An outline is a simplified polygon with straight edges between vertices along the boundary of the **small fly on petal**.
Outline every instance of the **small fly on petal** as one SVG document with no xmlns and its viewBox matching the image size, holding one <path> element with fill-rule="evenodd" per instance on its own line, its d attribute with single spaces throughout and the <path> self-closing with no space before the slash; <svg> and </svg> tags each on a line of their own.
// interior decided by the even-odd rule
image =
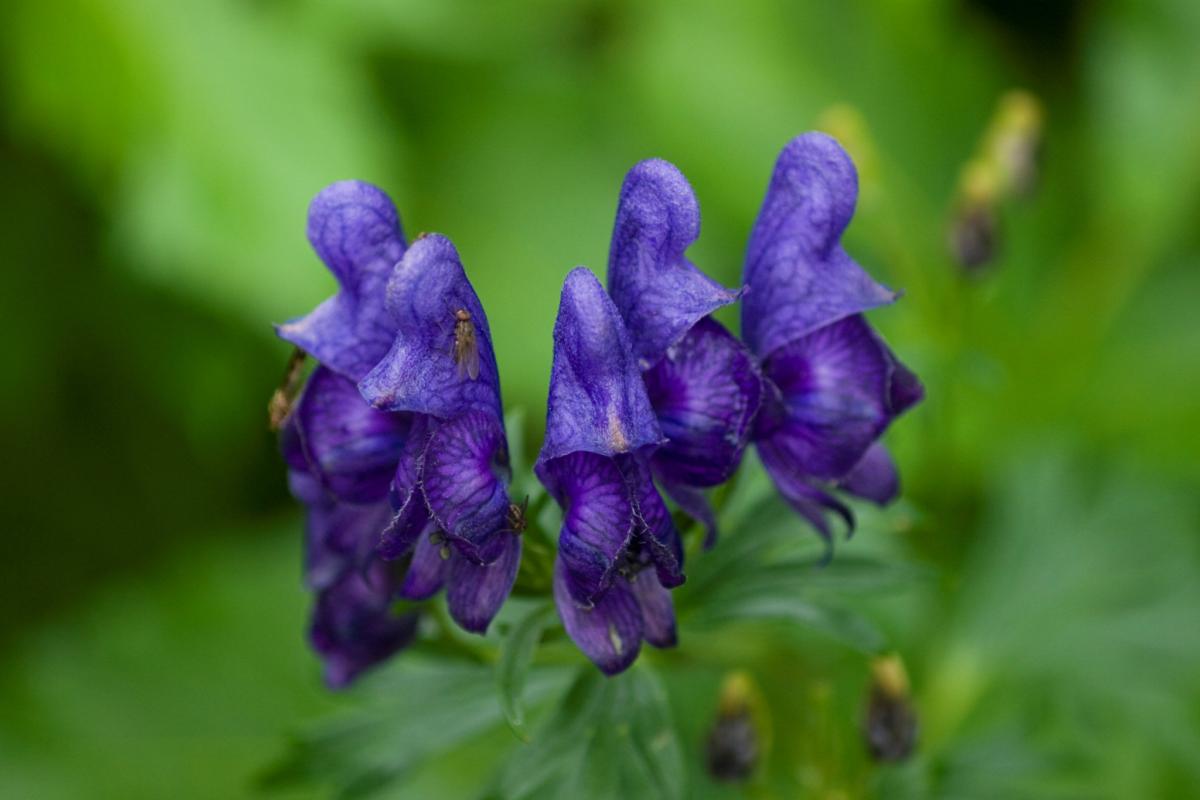
<svg viewBox="0 0 1200 800">
<path fill-rule="evenodd" d="M 453 354 L 455 363 L 458 365 L 460 378 L 465 376 L 474 381 L 478 378 L 480 367 L 480 360 L 475 328 L 469 312 L 465 309 L 460 308 L 455 313 L 455 320 Z"/>
<path fill-rule="evenodd" d="M 510 503 L 507 518 L 508 531 L 516 535 L 523 533 L 527 526 L 527 511 L 530 497 L 526 495 L 521 504 Z"/>
<path fill-rule="evenodd" d="M 293 409 L 301 388 L 303 368 L 307 353 L 302 348 L 295 348 L 289 359 L 283 379 L 272 395 L 268 404 L 268 418 L 270 431 L 278 431 Z"/>
</svg>

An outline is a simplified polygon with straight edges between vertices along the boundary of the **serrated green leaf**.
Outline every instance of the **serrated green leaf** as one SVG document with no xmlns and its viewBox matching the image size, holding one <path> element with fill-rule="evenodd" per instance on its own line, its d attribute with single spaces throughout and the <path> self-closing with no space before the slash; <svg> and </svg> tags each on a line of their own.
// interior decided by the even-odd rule
<svg viewBox="0 0 1200 800">
<path fill-rule="evenodd" d="M 582 756 L 589 727 L 601 712 L 606 688 L 606 678 L 589 664 L 580 668 L 577 677 L 559 704 L 555 713 L 539 731 L 535 739 L 516 752 L 498 779 L 497 795 L 510 800 L 531 797 L 543 787 L 575 765 Z"/>
<path fill-rule="evenodd" d="M 547 603 L 533 608 L 510 629 L 501 644 L 499 661 L 496 668 L 496 678 L 500 702 L 505 718 L 512 729 L 523 741 L 529 739 L 524 727 L 525 718 L 522 697 L 526 676 L 533 659 L 542 632 L 553 613 L 554 605 Z"/>
<path fill-rule="evenodd" d="M 368 797 L 391 784 L 402 781 L 413 768 L 500 724 L 503 717 L 495 700 L 495 685 L 491 668 L 415 657 L 408 653 L 405 658 L 384 668 L 364 683 L 360 695 L 364 705 L 318 725 L 297 737 L 285 758 L 262 777 L 264 788 L 277 788 L 310 783 L 333 786 L 340 797 Z M 563 685 L 563 670 L 540 670 L 529 673 L 525 690 L 527 698 L 542 699 Z"/>
<path fill-rule="evenodd" d="M 623 762 L 638 765 L 650 792 L 644 795 L 663 798 L 679 798 L 685 796 L 685 773 L 681 749 L 665 692 L 656 674 L 643 664 L 627 673 L 627 703 L 629 711 L 629 735 L 626 739 L 630 757 Z M 643 795 L 627 792 L 626 797 Z"/>
<path fill-rule="evenodd" d="M 685 777 L 682 754 L 666 695 L 656 676 L 643 663 L 620 675 L 608 679 L 592 666 L 587 664 L 555 715 L 525 749 L 519 751 L 499 781 L 498 796 L 511 800 L 543 796 L 580 798 L 584 800 L 621 797 L 683 798 Z"/>
</svg>

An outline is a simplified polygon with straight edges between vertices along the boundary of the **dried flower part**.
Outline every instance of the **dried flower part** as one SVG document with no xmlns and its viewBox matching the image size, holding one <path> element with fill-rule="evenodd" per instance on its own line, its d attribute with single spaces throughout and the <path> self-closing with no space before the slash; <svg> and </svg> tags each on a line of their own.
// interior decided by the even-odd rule
<svg viewBox="0 0 1200 800">
<path fill-rule="evenodd" d="M 271 431 L 278 431 L 292 411 L 297 398 L 303 385 L 303 370 L 307 355 L 303 349 L 296 347 L 289 358 L 283 379 L 270 398 L 268 405 L 268 426 Z"/>
</svg>

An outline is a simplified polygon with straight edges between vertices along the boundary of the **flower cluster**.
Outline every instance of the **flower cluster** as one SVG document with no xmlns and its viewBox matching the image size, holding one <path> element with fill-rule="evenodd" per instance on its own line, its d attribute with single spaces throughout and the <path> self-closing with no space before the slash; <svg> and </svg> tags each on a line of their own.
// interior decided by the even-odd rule
<svg viewBox="0 0 1200 800">
<path fill-rule="evenodd" d="M 853 213 L 858 187 L 853 163 L 833 139 L 807 133 L 788 144 L 778 161 L 750 239 L 742 290 L 729 290 L 706 276 L 684 255 L 701 230 L 697 198 L 679 169 L 661 159 L 642 162 L 629 171 L 620 192 L 605 289 L 587 268 L 574 269 L 564 282 L 557 319 L 544 441 L 533 471 L 564 511 L 553 578 L 553 595 L 567 634 L 606 674 L 621 672 L 635 660 L 643 641 L 662 648 L 677 642 L 671 589 L 684 583 L 684 547 L 663 495 L 706 527 L 708 546 L 717 540 L 716 518 L 704 491 L 731 478 L 751 441 L 785 499 L 829 540 L 828 512 L 853 520 L 837 489 L 884 504 L 898 491 L 895 468 L 878 439 L 894 418 L 921 398 L 922 387 L 864 320 L 863 313 L 898 296 L 875 282 L 841 249 L 840 238 Z M 343 685 L 414 638 L 414 614 L 392 614 L 394 599 L 425 600 L 445 586 L 449 613 L 464 629 L 483 634 L 512 589 L 520 562 L 523 511 L 508 498 L 510 476 L 496 361 L 485 313 L 448 238 L 425 235 L 406 248 L 396 211 L 382 191 L 348 181 L 323 190 L 309 209 L 309 240 L 340 283 L 340 291 L 307 316 L 279 327 L 279 334 L 319 361 L 282 432 L 292 491 L 308 508 L 307 582 L 317 595 L 310 635 L 333 685 Z M 713 318 L 714 311 L 742 300 L 742 341 Z"/>
<path fill-rule="evenodd" d="M 381 190 L 361 182 L 341 182 L 322 191 L 309 207 L 308 236 L 315 250 L 337 279 L 341 290 L 307 316 L 278 327 L 279 335 L 315 357 L 318 362 L 280 436 L 293 494 L 308 507 L 307 583 L 317 596 L 310 631 L 311 643 L 326 662 L 326 681 L 339 687 L 410 642 L 416 630 L 416 616 L 391 614 L 395 598 L 426 599 L 445 586 L 450 614 L 464 629 L 483 633 L 507 596 L 515 578 L 521 547 L 507 493 L 509 474 L 498 374 L 485 314 L 450 241 L 438 235 L 423 236 L 407 248 L 394 205 Z"/>
</svg>

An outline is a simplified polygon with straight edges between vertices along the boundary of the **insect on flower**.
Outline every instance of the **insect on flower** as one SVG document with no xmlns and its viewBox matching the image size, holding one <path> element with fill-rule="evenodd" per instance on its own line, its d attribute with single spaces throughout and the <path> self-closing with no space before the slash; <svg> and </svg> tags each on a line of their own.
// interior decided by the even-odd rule
<svg viewBox="0 0 1200 800">
<path fill-rule="evenodd" d="M 460 377 L 465 376 L 475 381 L 478 377 L 480 368 L 480 360 L 475 328 L 470 314 L 466 309 L 460 308 L 455 313 L 454 343 L 453 348 L 454 361 L 458 365 Z"/>
<path fill-rule="evenodd" d="M 278 431 L 292 411 L 302 386 L 303 368 L 306 358 L 306 353 L 302 348 L 296 347 L 289 359 L 283 380 L 273 393 L 268 405 L 268 418 L 270 431 Z"/>
<path fill-rule="evenodd" d="M 516 535 L 523 533 L 527 526 L 527 514 L 530 496 L 526 495 L 520 504 L 510 502 L 506 520 L 507 526 L 507 530 Z"/>
</svg>

